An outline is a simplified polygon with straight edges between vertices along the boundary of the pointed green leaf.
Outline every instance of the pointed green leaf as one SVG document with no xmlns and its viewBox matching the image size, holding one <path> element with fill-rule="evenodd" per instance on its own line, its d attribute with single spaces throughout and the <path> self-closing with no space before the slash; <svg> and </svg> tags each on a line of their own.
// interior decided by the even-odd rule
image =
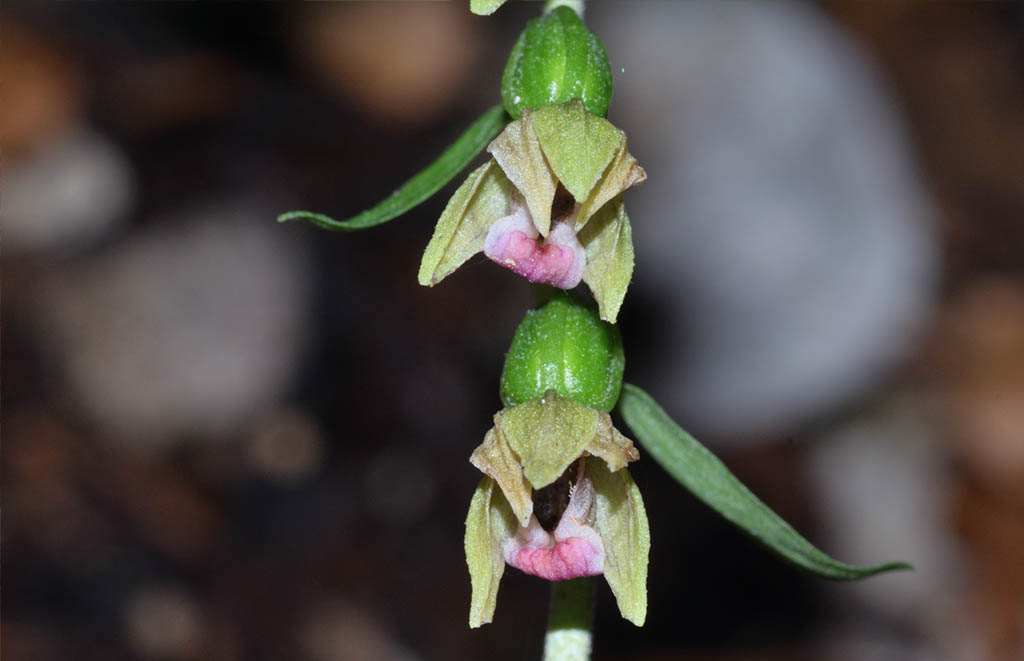
<svg viewBox="0 0 1024 661">
<path fill-rule="evenodd" d="M 566 104 L 545 106 L 528 114 L 524 113 L 524 120 L 532 122 L 544 153 L 552 170 L 568 191 L 578 202 L 586 199 L 620 148 L 624 149 L 626 135 L 608 121 L 587 112 L 582 102 L 578 99 Z"/>
<path fill-rule="evenodd" d="M 489 229 L 494 222 L 507 214 L 513 193 L 513 187 L 495 162 L 492 159 L 471 173 L 450 199 L 437 224 L 422 259 L 418 277 L 419 284 L 432 287 L 453 272 L 474 254 L 483 250 L 485 239 Z"/>
<path fill-rule="evenodd" d="M 633 384 L 624 384 L 619 405 L 622 416 L 643 448 L 671 475 L 684 487 L 731 522 L 785 559 L 804 569 L 830 579 L 847 580 L 862 578 L 889 570 L 912 569 L 907 563 L 896 562 L 867 567 L 859 567 L 837 561 L 816 548 L 752 493 L 708 450 L 673 422 L 649 395 Z"/>
<path fill-rule="evenodd" d="M 470 0 L 470 8 L 472 13 L 479 15 L 489 15 L 495 12 L 495 11 L 508 0 Z"/>
<path fill-rule="evenodd" d="M 473 496 L 467 517 L 464 546 L 471 580 L 471 602 L 469 624 L 473 629 L 491 621 L 495 610 L 499 584 L 504 571 L 505 563 L 503 549 L 505 542 L 515 534 L 517 528 L 514 514 L 493 479 L 485 477 L 479 484 Z"/>
<path fill-rule="evenodd" d="M 278 223 L 296 219 L 306 221 L 324 229 L 335 231 L 355 231 L 382 224 L 410 210 L 430 197 L 455 177 L 497 135 L 508 119 L 501 105 L 495 105 L 482 115 L 433 162 L 377 205 L 351 218 L 340 221 L 322 214 L 306 211 L 292 211 L 278 216 Z"/>
<path fill-rule="evenodd" d="M 580 456 L 597 431 L 599 412 L 576 402 L 559 396 L 553 391 L 548 391 L 543 398 L 531 401 L 502 411 L 495 416 L 495 427 L 502 432 L 509 445 L 519 457 L 525 475 L 535 489 L 541 489 L 559 478 L 567 467 Z"/>
<path fill-rule="evenodd" d="M 598 303 L 600 315 L 603 320 L 614 323 L 623 301 L 632 276 L 634 264 L 634 252 L 630 226 L 621 195 L 604 206 L 577 236 L 586 251 L 587 262 L 583 274 L 583 279 L 589 287 Z"/>
<path fill-rule="evenodd" d="M 639 627 L 644 624 L 647 607 L 647 579 L 650 538 L 647 516 L 639 490 L 626 469 L 610 472 L 604 461 L 592 456 L 587 461 L 586 473 L 593 482 L 596 494 L 594 528 L 601 538 L 605 550 L 604 575 L 615 596 L 622 616 Z"/>
</svg>

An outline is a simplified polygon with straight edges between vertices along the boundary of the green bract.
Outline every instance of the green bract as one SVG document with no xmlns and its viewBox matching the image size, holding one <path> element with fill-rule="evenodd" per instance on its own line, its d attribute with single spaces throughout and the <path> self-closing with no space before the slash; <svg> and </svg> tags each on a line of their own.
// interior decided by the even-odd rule
<svg viewBox="0 0 1024 661">
<path fill-rule="evenodd" d="M 403 214 L 428 199 L 466 167 L 473 159 L 506 125 L 508 119 L 501 105 L 496 105 L 486 111 L 453 143 L 433 162 L 406 182 L 385 199 L 373 207 L 347 219 L 339 221 L 324 214 L 300 210 L 288 212 L 278 216 L 278 223 L 296 219 L 306 221 L 324 229 L 341 232 L 354 231 L 370 228 L 384 223 Z"/>
<path fill-rule="evenodd" d="M 504 405 L 510 407 L 540 398 L 548 390 L 592 408 L 604 411 L 611 410 L 619 398 L 625 359 L 618 327 L 601 320 L 596 310 L 561 294 L 541 308 L 528 313 L 517 329 L 508 353 L 501 378 L 501 395 Z"/>
<path fill-rule="evenodd" d="M 865 567 L 850 565 L 833 559 L 815 547 L 759 499 L 732 474 L 721 461 L 695 439 L 673 422 L 649 395 L 633 384 L 625 384 L 619 406 L 620 412 L 639 442 L 661 466 L 685 488 L 729 521 L 784 558 L 799 567 L 824 577 L 837 580 L 853 580 L 892 570 L 913 569 L 909 564 L 897 562 Z"/>
<path fill-rule="evenodd" d="M 594 115 L 602 116 L 606 114 L 612 90 L 612 78 L 608 56 L 599 38 L 587 28 L 572 9 L 562 6 L 539 18 L 531 20 L 513 47 L 502 78 L 502 100 L 507 111 L 513 118 L 520 118 L 524 109 L 564 103 L 577 98 L 582 100 L 587 110 Z"/>
</svg>

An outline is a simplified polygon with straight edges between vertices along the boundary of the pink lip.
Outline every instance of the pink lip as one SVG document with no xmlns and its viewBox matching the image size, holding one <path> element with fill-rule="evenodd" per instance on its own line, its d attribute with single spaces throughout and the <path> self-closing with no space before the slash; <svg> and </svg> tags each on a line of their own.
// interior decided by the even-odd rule
<svg viewBox="0 0 1024 661">
<path fill-rule="evenodd" d="M 585 539 L 578 537 L 571 537 L 563 541 L 557 543 L 551 548 L 521 548 L 508 560 L 509 564 L 529 574 L 553 581 L 559 581 L 578 577 L 600 575 L 603 570 L 603 554 Z"/>
<path fill-rule="evenodd" d="M 504 554 L 507 563 L 526 573 L 553 581 L 603 574 L 604 551 L 602 542 L 596 531 L 585 523 L 594 498 L 594 490 L 590 480 L 584 476 L 578 482 L 568 505 L 553 533 L 544 530 L 535 516 L 531 516 L 528 526 L 520 529 L 514 537 L 508 540 Z"/>
<path fill-rule="evenodd" d="M 501 218 L 491 227 L 485 240 L 485 254 L 493 261 L 532 282 L 552 285 L 564 289 L 571 289 L 580 283 L 585 262 L 585 252 L 577 240 L 571 222 L 559 222 L 553 226 L 547 238 L 542 242 L 526 209 L 521 207 L 515 214 Z"/>
</svg>

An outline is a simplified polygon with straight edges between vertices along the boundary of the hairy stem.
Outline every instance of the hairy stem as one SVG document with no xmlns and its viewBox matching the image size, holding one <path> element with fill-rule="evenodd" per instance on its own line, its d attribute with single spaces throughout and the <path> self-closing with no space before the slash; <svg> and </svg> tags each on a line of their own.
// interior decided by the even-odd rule
<svg viewBox="0 0 1024 661">
<path fill-rule="evenodd" d="M 545 15 L 560 6 L 567 6 L 577 13 L 577 14 L 582 20 L 584 11 L 584 0 L 547 0 L 543 12 Z"/>
<path fill-rule="evenodd" d="M 546 635 L 543 657 L 544 661 L 586 661 L 590 660 L 595 580 L 590 577 L 553 582 L 548 627 Z"/>
</svg>

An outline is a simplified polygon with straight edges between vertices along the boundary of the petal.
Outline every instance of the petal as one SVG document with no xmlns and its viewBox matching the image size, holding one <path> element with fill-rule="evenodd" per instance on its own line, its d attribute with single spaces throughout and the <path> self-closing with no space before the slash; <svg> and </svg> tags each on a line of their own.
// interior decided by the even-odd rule
<svg viewBox="0 0 1024 661">
<path fill-rule="evenodd" d="M 515 513 L 520 525 L 526 526 L 533 511 L 532 490 L 530 483 L 526 479 L 518 458 L 502 435 L 500 428 L 496 427 L 488 431 L 482 444 L 476 448 L 470 458 L 470 463 L 490 477 L 496 480 Z"/>
<path fill-rule="evenodd" d="M 610 472 L 602 459 L 587 458 L 586 473 L 593 482 L 596 493 L 594 508 L 594 528 L 604 544 L 604 575 L 615 596 L 622 616 L 638 626 L 642 626 L 646 618 L 647 600 L 646 585 L 650 537 L 645 508 L 638 489 L 626 469 Z"/>
<path fill-rule="evenodd" d="M 534 224 L 542 236 L 547 236 L 550 228 L 552 206 L 558 183 L 545 158 L 532 123 L 523 118 L 510 123 L 499 136 L 490 143 L 488 149 L 507 177 L 511 181 L 524 197 Z"/>
<path fill-rule="evenodd" d="M 591 455 L 601 458 L 607 465 L 609 471 L 614 472 L 623 468 L 629 463 L 639 459 L 639 453 L 630 440 L 613 427 L 609 414 L 605 413 L 600 416 L 597 427 L 597 432 L 584 449 Z"/>
<path fill-rule="evenodd" d="M 647 176 L 634 157 L 627 152 L 625 140 L 623 141 L 614 158 L 597 184 L 590 192 L 586 199 L 579 201 L 579 210 L 576 223 L 578 231 L 610 200 L 619 195 L 628 188 L 645 180 Z"/>
<path fill-rule="evenodd" d="M 514 536 L 517 526 L 513 512 L 492 478 L 485 477 L 479 484 L 473 496 L 466 521 L 465 544 L 466 558 L 471 580 L 472 591 L 469 624 L 472 629 L 492 621 L 500 582 L 505 566 L 503 551 L 508 540 Z"/>
<path fill-rule="evenodd" d="M 545 106 L 528 115 L 524 114 L 524 120 L 532 124 L 551 170 L 568 191 L 579 202 L 586 199 L 618 152 L 625 149 L 625 135 L 611 123 L 586 111 L 583 102 L 578 99 L 565 104 Z"/>
<path fill-rule="evenodd" d="M 494 161 L 490 161 L 472 172 L 451 198 L 440 218 L 422 259 L 418 279 L 421 285 L 432 286 L 444 279 L 473 255 L 483 250 L 485 238 L 493 222 L 508 213 L 514 200 L 514 187 Z"/>
<path fill-rule="evenodd" d="M 531 401 L 500 412 L 495 416 L 495 427 L 504 437 L 513 451 L 518 455 L 524 474 L 534 489 L 540 489 L 555 481 L 573 461 L 580 457 L 587 444 L 594 436 L 597 430 L 599 412 L 571 400 L 560 397 L 552 391 L 548 391 L 543 398 Z"/>
<path fill-rule="evenodd" d="M 553 533 L 554 540 L 559 541 L 576 536 L 585 536 L 582 531 L 589 528 L 589 524 L 592 518 L 591 513 L 596 493 L 592 481 L 584 475 L 580 477 L 572 489 L 569 501 Z M 585 472 L 585 462 L 581 467 L 581 473 Z"/>
<path fill-rule="evenodd" d="M 535 283 L 547 284 L 567 290 L 578 285 L 582 277 L 586 260 L 585 251 L 577 239 L 571 222 L 558 222 L 543 243 L 538 238 L 532 223 L 523 210 L 518 213 L 502 218 L 492 226 L 485 240 L 484 251 L 491 260 Z"/>
<path fill-rule="evenodd" d="M 631 279 L 634 265 L 634 255 L 630 224 L 620 195 L 604 206 L 578 235 L 586 250 L 586 263 L 582 279 L 588 284 L 598 304 L 601 318 L 614 324 Z"/>
</svg>

